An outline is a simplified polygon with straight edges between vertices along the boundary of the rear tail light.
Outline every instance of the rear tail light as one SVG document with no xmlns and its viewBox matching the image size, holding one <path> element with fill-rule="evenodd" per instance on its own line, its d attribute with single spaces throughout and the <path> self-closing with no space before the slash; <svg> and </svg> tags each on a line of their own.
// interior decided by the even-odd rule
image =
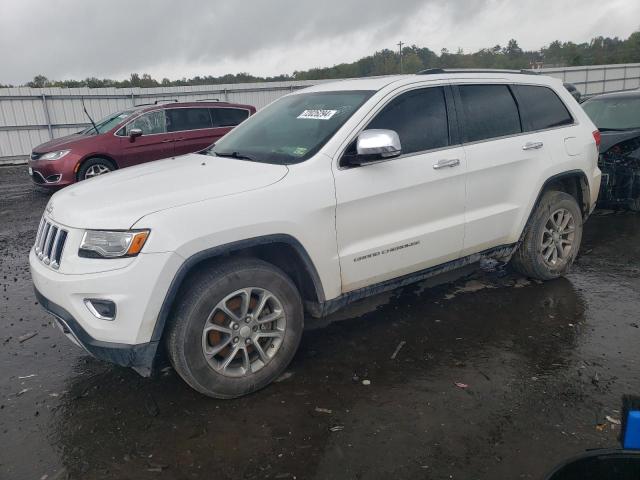
<svg viewBox="0 0 640 480">
<path fill-rule="evenodd" d="M 599 130 L 595 130 L 594 132 L 593 130 L 593 136 L 597 147 L 599 148 L 601 143 L 601 134 Z"/>
</svg>

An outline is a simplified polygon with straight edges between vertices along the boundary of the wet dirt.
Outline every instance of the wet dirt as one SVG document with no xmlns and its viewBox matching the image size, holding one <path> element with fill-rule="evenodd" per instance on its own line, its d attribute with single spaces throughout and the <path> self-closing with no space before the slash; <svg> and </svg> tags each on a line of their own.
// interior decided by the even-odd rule
<svg viewBox="0 0 640 480">
<path fill-rule="evenodd" d="M 94 360 L 64 337 L 34 299 L 26 258 L 49 195 L 33 189 L 23 167 L 0 167 L 0 473 L 1 479 L 140 479 L 269 478 L 273 479 L 416 478 L 538 479 L 565 458 L 589 448 L 616 446 L 619 427 L 605 418 L 620 418 L 620 395 L 640 392 L 640 241 L 640 216 L 629 214 L 594 215 L 587 223 L 582 252 L 569 277 L 541 284 L 499 270 L 479 272 L 445 285 L 419 284 L 358 303 L 319 325 L 310 321 L 299 351 L 282 380 L 255 394 L 235 401 L 218 401 L 201 396 L 187 387 L 169 367 L 147 380 L 134 372 Z"/>
</svg>

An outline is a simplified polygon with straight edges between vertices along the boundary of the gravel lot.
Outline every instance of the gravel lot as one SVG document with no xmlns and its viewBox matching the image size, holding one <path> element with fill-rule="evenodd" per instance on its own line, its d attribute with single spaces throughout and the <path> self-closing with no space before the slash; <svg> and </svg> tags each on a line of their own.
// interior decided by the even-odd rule
<svg viewBox="0 0 640 480">
<path fill-rule="evenodd" d="M 617 445 L 618 428 L 605 417 L 619 418 L 620 395 L 640 392 L 640 295 L 640 215 L 599 212 L 587 224 L 581 256 L 568 278 L 540 284 L 503 272 L 480 272 L 437 287 L 419 284 L 356 304 L 317 328 L 308 328 L 298 355 L 281 381 L 256 394 L 234 401 L 213 401 L 190 390 L 169 367 L 147 380 L 132 371 L 96 361 L 66 340 L 34 299 L 26 258 L 48 195 L 32 188 L 24 167 L 0 167 L 0 479 L 153 479 L 268 478 L 277 479 L 394 478 L 537 479 L 563 459 L 589 448 Z"/>
</svg>

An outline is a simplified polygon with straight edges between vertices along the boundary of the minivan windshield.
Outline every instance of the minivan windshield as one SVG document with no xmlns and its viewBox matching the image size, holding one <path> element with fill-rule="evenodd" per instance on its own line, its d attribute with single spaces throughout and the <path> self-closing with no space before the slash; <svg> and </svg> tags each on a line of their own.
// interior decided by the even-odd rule
<svg viewBox="0 0 640 480">
<path fill-rule="evenodd" d="M 127 110 L 112 114 L 104 118 L 98 122 L 96 122 L 96 127 L 99 133 L 104 133 L 110 130 L 122 122 L 133 114 L 136 110 Z M 96 132 L 92 124 L 91 126 L 90 126 L 79 133 L 87 134 L 91 134 Z"/>
<path fill-rule="evenodd" d="M 619 130 L 640 129 L 640 96 L 635 98 L 623 97 L 615 98 L 615 97 L 590 100 L 582 104 L 584 110 L 594 123 L 600 130 Z"/>
<path fill-rule="evenodd" d="M 238 126 L 204 153 L 211 155 L 229 157 L 266 163 L 285 164 L 300 163 L 315 154 L 347 120 L 374 92 L 370 91 L 333 91 L 302 93 L 283 97 Z"/>
</svg>

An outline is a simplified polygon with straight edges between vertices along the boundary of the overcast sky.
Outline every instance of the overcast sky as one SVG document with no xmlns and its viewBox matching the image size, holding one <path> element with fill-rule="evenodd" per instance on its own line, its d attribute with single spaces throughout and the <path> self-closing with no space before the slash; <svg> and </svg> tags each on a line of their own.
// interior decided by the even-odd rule
<svg viewBox="0 0 640 480">
<path fill-rule="evenodd" d="M 383 48 L 394 48 L 398 41 L 428 47 L 439 53 L 441 49 L 473 51 L 498 44 L 505 45 L 510 38 L 516 38 L 523 49 L 537 49 L 555 40 L 583 42 L 597 35 L 626 37 L 640 27 L 640 0 L 429 0 L 242 0 L 152 0 L 0 0 L 0 83 L 22 84 L 40 73 L 51 79 L 82 79 L 89 77 L 126 79 L 131 72 L 148 73 L 159 79 L 244 72 L 265 76 L 352 61 Z"/>
</svg>

